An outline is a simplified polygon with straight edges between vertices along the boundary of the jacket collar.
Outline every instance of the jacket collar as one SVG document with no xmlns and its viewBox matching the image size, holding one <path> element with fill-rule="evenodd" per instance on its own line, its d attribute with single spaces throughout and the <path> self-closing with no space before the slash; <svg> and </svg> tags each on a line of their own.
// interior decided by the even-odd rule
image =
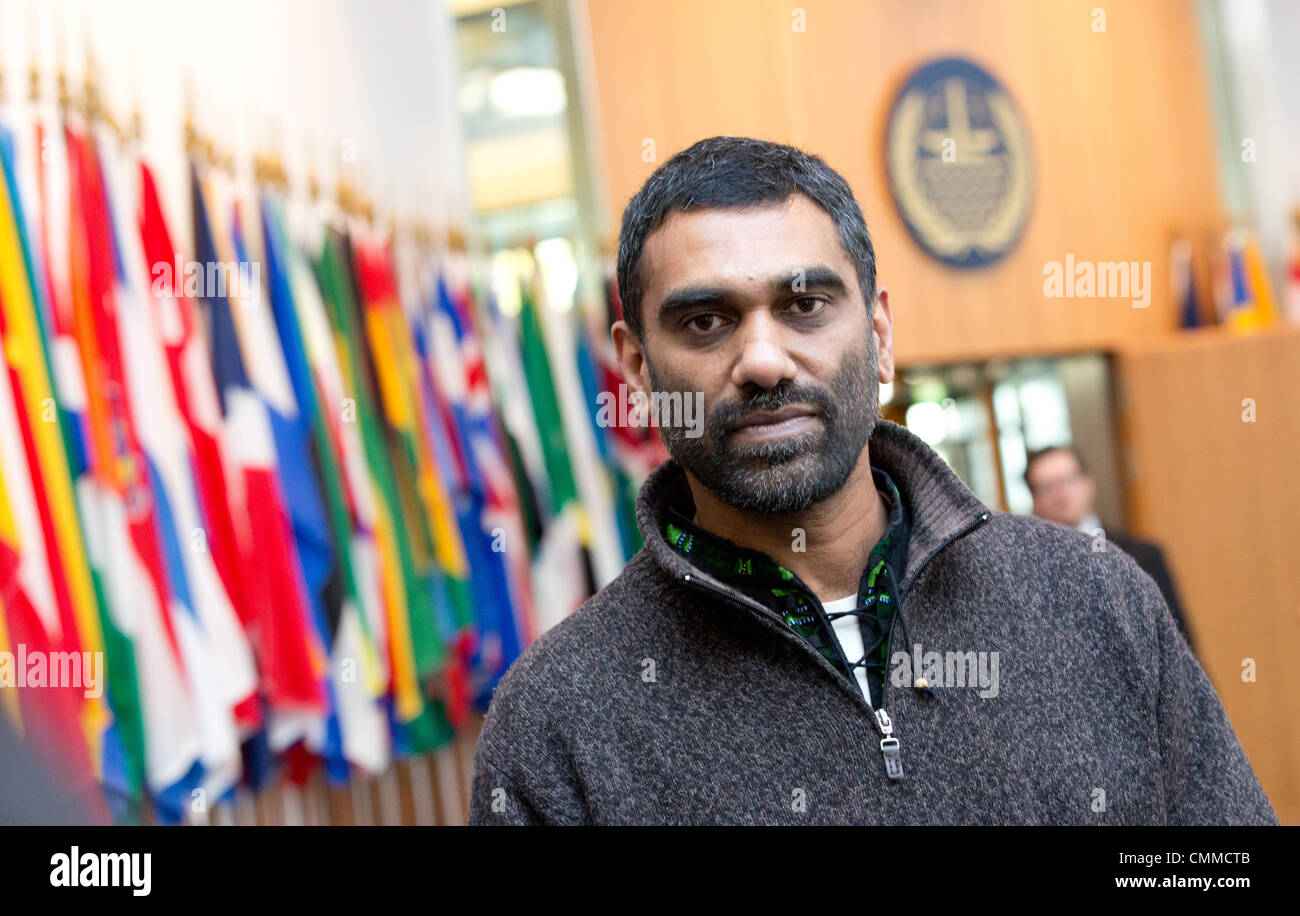
<svg viewBox="0 0 1300 916">
<path fill-rule="evenodd" d="M 902 574 L 901 590 L 906 591 L 919 571 L 948 543 L 989 516 L 990 510 L 975 496 L 931 447 L 903 426 L 879 419 L 869 443 L 870 462 L 886 471 L 898 487 L 911 513 L 911 528 L 906 571 Z M 743 598 L 739 591 L 724 583 L 672 548 L 665 538 L 664 529 L 669 507 L 682 498 L 689 487 L 682 466 L 671 458 L 652 471 L 641 488 L 636 507 L 637 522 L 647 550 L 656 562 L 675 578 L 682 579 L 688 575 Z"/>
</svg>

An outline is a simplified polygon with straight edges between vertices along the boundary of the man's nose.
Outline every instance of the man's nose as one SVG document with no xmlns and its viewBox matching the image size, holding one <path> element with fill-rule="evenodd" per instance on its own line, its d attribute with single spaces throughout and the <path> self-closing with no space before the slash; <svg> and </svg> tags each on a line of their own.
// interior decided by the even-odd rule
<svg viewBox="0 0 1300 916">
<path fill-rule="evenodd" d="M 737 338 L 741 353 L 733 368 L 732 383 L 741 390 L 749 383 L 764 388 L 771 388 L 786 380 L 793 380 L 797 371 L 797 366 L 785 347 L 780 324 L 767 315 L 754 315 L 746 319 Z"/>
</svg>

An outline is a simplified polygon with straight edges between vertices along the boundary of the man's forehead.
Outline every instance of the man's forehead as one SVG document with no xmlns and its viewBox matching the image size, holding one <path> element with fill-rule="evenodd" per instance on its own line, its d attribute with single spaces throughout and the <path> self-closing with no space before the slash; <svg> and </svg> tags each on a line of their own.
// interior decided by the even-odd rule
<svg viewBox="0 0 1300 916">
<path fill-rule="evenodd" d="M 1030 473 L 1034 475 L 1041 473 L 1057 473 L 1074 471 L 1078 469 L 1077 459 L 1067 450 L 1054 450 L 1039 457 L 1031 467 Z"/>
<path fill-rule="evenodd" d="M 783 201 L 746 208 L 675 211 L 647 239 L 641 260 L 648 291 L 665 292 L 668 285 L 697 280 L 752 279 L 760 282 L 788 268 L 801 267 L 810 263 L 824 263 L 844 267 L 849 264 L 831 216 L 806 196 L 797 193 Z"/>
</svg>

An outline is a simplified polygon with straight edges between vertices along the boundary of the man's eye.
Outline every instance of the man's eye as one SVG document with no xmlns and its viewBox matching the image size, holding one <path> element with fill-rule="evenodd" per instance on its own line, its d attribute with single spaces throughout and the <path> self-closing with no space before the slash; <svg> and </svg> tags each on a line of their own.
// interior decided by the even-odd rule
<svg viewBox="0 0 1300 916">
<path fill-rule="evenodd" d="M 799 316 L 810 316 L 818 313 L 825 305 L 825 301 L 821 299 L 813 297 L 805 297 L 791 302 L 791 307 Z"/>
<path fill-rule="evenodd" d="M 688 319 L 685 323 L 686 329 L 702 332 L 708 332 L 716 330 L 720 327 L 721 317 L 715 314 L 701 314 Z"/>
</svg>

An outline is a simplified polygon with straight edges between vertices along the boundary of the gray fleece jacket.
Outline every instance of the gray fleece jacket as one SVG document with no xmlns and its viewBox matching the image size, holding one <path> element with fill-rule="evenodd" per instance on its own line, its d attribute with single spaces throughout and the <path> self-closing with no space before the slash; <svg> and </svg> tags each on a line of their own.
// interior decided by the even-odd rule
<svg viewBox="0 0 1300 916">
<path fill-rule="evenodd" d="M 911 541 L 900 587 L 901 626 L 892 627 L 882 716 L 877 716 L 858 687 L 770 609 L 701 569 L 664 539 L 664 510 L 687 492 L 682 468 L 670 460 L 651 473 L 639 495 L 636 517 L 646 544 L 614 581 L 534 642 L 499 681 L 476 748 L 470 824 L 1277 824 L 1277 819 L 1205 673 L 1178 632 L 1156 584 L 1123 551 L 1064 526 L 988 510 L 933 450 L 905 428 L 881 420 L 870 442 L 871 461 L 892 476 L 912 511 Z"/>
</svg>

